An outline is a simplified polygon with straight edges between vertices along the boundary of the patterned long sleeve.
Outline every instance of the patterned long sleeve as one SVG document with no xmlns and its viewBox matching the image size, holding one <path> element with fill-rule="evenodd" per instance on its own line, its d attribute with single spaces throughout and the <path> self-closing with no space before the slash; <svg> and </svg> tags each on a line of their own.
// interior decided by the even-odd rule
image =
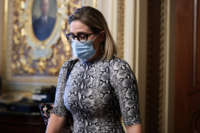
<svg viewBox="0 0 200 133">
<path fill-rule="evenodd" d="M 63 97 L 66 84 L 66 77 L 68 65 L 70 63 L 66 62 L 65 62 L 60 70 L 57 83 L 56 94 L 53 108 L 52 113 L 53 113 L 59 116 L 66 116 L 68 112 L 68 111 L 65 106 L 64 103 L 64 99 Z"/>
<path fill-rule="evenodd" d="M 116 94 L 119 101 L 120 108 L 123 121 L 125 126 L 129 126 L 141 123 L 139 108 L 138 92 L 137 82 L 135 76 L 127 62 L 123 61 L 119 59 L 114 60 L 116 61 L 111 62 L 110 78 L 111 85 L 112 85 L 114 89 Z"/>
</svg>

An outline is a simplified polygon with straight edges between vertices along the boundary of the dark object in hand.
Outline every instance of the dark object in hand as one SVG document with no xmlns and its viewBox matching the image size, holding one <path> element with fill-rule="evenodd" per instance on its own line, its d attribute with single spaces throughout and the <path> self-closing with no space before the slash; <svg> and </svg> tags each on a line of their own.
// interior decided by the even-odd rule
<svg viewBox="0 0 200 133">
<path fill-rule="evenodd" d="M 48 120 L 50 116 L 50 112 L 52 108 L 53 110 L 53 105 L 49 103 L 41 103 L 39 106 L 42 118 L 43 118 L 45 125 L 49 124 L 48 123 Z"/>
<path fill-rule="evenodd" d="M 48 120 L 50 117 L 51 110 L 53 109 L 53 104 L 51 103 L 41 103 L 39 106 L 41 114 L 42 117 L 46 126 L 48 125 Z M 67 118 L 69 119 L 65 119 L 67 120 L 65 124 L 65 126 L 62 130 L 62 133 L 72 133 L 73 124 L 73 120 L 71 118 Z"/>
</svg>

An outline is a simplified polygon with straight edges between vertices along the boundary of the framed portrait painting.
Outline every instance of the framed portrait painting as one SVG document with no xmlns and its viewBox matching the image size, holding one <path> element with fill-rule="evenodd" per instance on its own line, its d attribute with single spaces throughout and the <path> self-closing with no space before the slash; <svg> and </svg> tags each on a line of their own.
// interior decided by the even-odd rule
<svg viewBox="0 0 200 133">
<path fill-rule="evenodd" d="M 50 37 L 51 34 L 55 26 L 56 20 L 57 8 L 57 4 L 56 0 L 34 0 L 32 7 L 32 24 L 33 32 L 35 36 L 38 40 L 43 41 Z"/>
<path fill-rule="evenodd" d="M 69 29 L 67 22 L 68 16 L 77 8 L 81 7 L 81 0 L 21 0 L 13 1 L 5 0 L 4 5 L 5 12 L 4 15 L 4 30 L 6 34 L 3 44 L 5 53 L 2 58 L 3 58 L 3 71 L 5 71 L 3 78 L 3 84 L 4 88 L 11 89 L 26 89 L 37 88 L 37 86 L 50 85 L 55 85 L 57 81 L 57 77 L 62 64 L 70 58 L 71 58 L 71 48 L 65 36 L 65 34 Z"/>
</svg>

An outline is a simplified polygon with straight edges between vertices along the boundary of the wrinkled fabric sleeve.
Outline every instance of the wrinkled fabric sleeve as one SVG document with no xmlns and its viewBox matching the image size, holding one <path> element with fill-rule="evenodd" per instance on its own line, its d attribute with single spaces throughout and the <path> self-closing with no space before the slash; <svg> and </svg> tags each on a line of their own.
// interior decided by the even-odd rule
<svg viewBox="0 0 200 133">
<path fill-rule="evenodd" d="M 138 91 L 137 82 L 135 76 L 127 62 L 124 61 L 120 59 L 115 59 L 111 64 L 112 68 L 110 70 L 110 80 L 111 84 L 113 87 L 117 96 L 119 103 L 122 119 L 123 121 L 125 126 L 129 126 L 137 124 L 141 124 L 141 121 L 139 109 Z"/>
<path fill-rule="evenodd" d="M 59 74 L 57 83 L 56 92 L 55 98 L 53 106 L 52 113 L 53 113 L 59 116 L 63 117 L 67 115 L 69 111 L 66 108 L 64 104 L 64 99 L 63 97 L 65 89 L 66 81 L 66 77 L 68 69 L 66 68 L 68 68 L 68 64 L 70 63 L 66 62 L 65 62 L 61 68 Z"/>
</svg>

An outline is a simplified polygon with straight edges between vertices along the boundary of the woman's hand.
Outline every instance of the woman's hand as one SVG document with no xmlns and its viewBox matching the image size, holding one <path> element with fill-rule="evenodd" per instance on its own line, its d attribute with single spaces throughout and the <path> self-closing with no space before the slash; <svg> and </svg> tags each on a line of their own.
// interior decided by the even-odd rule
<svg viewBox="0 0 200 133">
<path fill-rule="evenodd" d="M 65 117 L 61 117 L 54 114 L 51 114 L 50 118 L 49 118 L 47 127 L 46 132 L 47 133 L 60 133 L 62 128 L 64 127 L 65 121 Z"/>
<path fill-rule="evenodd" d="M 129 133 L 142 133 L 142 131 L 141 124 L 135 124 L 137 125 L 127 126 L 126 127 L 126 132 Z"/>
</svg>

